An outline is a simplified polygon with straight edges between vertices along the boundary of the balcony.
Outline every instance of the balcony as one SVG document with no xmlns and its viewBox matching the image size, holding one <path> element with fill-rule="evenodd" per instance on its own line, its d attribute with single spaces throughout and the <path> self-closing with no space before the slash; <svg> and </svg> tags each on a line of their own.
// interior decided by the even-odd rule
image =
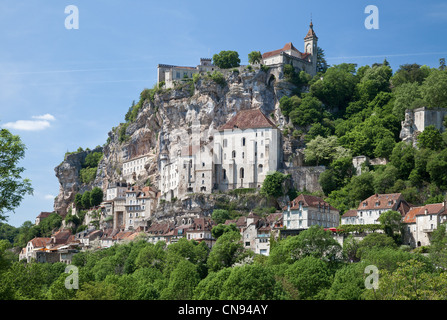
<svg viewBox="0 0 447 320">
<path fill-rule="evenodd" d="M 422 229 L 422 232 L 427 233 L 431 233 L 435 230 L 437 229 Z"/>
</svg>

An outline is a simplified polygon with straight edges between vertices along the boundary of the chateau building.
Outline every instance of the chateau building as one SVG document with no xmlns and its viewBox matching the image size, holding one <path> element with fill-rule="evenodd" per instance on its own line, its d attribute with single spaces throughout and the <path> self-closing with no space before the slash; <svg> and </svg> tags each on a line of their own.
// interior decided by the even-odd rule
<svg viewBox="0 0 447 320">
<path fill-rule="evenodd" d="M 125 230 L 131 230 L 140 227 L 147 228 L 147 219 L 151 217 L 151 213 L 155 206 L 156 196 L 156 191 L 151 188 L 147 186 L 142 188 L 138 187 L 130 186 L 126 192 L 125 216 Z"/>
<path fill-rule="evenodd" d="M 145 166 L 148 162 L 149 159 L 147 155 L 143 155 L 123 162 L 122 170 L 122 174 L 125 180 L 127 181 L 131 181 L 131 180 L 136 178 L 139 174 L 145 170 Z"/>
<path fill-rule="evenodd" d="M 308 32 L 304 39 L 304 52 L 300 52 L 291 42 L 285 44 L 283 48 L 263 53 L 262 56 L 262 63 L 268 66 L 281 68 L 286 64 L 291 64 L 298 71 L 304 71 L 308 73 L 312 76 L 316 75 L 317 71 L 317 53 L 318 47 L 317 45 L 318 39 L 313 28 L 313 24 L 311 21 Z"/>
</svg>

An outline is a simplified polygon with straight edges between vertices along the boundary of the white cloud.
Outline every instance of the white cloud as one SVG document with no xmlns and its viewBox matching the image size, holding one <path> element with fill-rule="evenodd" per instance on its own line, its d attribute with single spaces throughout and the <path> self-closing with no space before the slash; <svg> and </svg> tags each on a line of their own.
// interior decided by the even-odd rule
<svg viewBox="0 0 447 320">
<path fill-rule="evenodd" d="M 8 129 L 12 129 L 26 131 L 40 131 L 48 128 L 51 126 L 49 121 L 54 121 L 55 117 L 50 114 L 44 114 L 46 115 L 36 116 L 32 116 L 32 118 L 37 120 L 18 120 L 14 122 L 9 122 L 4 124 L 3 127 Z"/>
<path fill-rule="evenodd" d="M 50 121 L 54 121 L 55 119 L 56 118 L 52 115 L 47 113 L 48 114 L 37 116 L 32 116 L 33 119 L 45 120 Z"/>
<path fill-rule="evenodd" d="M 44 199 L 47 200 L 54 200 L 55 196 L 50 194 L 48 194 L 44 196 Z"/>
</svg>

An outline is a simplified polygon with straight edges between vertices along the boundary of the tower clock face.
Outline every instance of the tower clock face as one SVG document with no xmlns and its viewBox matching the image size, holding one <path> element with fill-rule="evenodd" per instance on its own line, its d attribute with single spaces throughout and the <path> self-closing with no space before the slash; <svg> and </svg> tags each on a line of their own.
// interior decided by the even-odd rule
<svg viewBox="0 0 447 320">
<path fill-rule="evenodd" d="M 306 48 L 306 52 L 309 53 L 311 52 L 311 49 L 312 47 L 310 43 L 308 44 L 307 44 Z"/>
</svg>

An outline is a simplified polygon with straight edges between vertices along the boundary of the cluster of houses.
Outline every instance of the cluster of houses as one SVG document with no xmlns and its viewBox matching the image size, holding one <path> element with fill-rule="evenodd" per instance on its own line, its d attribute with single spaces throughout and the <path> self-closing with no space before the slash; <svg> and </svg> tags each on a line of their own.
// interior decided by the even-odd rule
<svg viewBox="0 0 447 320">
<path fill-rule="evenodd" d="M 333 235 L 342 244 L 343 239 L 336 235 L 335 231 L 345 225 L 356 225 L 379 224 L 379 217 L 384 213 L 391 210 L 401 213 L 403 226 L 403 243 L 413 247 L 426 246 L 430 244 L 431 236 L 440 224 L 447 221 L 447 202 L 418 206 L 414 206 L 405 201 L 400 193 L 392 194 L 375 194 L 360 202 L 357 209 L 349 210 L 341 216 L 337 210 L 321 198 L 316 196 L 302 194 L 288 203 L 281 211 L 261 217 L 253 213 L 234 220 L 225 220 L 226 225 L 234 224 L 236 228 L 240 233 L 244 248 L 252 250 L 255 254 L 270 255 L 270 238 L 276 239 L 298 234 L 314 225 L 318 225 L 328 230 L 334 231 Z M 155 222 L 151 225 L 127 229 L 114 228 L 110 219 L 108 223 L 102 224 L 100 228 L 91 227 L 73 235 L 69 228 L 61 229 L 48 238 L 35 238 L 30 241 L 20 254 L 20 258 L 29 261 L 33 259 L 39 262 L 61 262 L 70 263 L 73 255 L 80 251 L 102 249 L 137 239 L 144 239 L 152 244 L 162 241 L 169 245 L 176 242 L 181 238 L 203 242 L 211 249 L 216 242 L 211 231 L 216 224 L 210 217 L 200 216 L 178 217 L 177 222 L 171 221 Z M 42 213 L 35 222 L 40 222 L 49 213 Z M 107 213 L 106 202 L 100 209 Z"/>
</svg>

